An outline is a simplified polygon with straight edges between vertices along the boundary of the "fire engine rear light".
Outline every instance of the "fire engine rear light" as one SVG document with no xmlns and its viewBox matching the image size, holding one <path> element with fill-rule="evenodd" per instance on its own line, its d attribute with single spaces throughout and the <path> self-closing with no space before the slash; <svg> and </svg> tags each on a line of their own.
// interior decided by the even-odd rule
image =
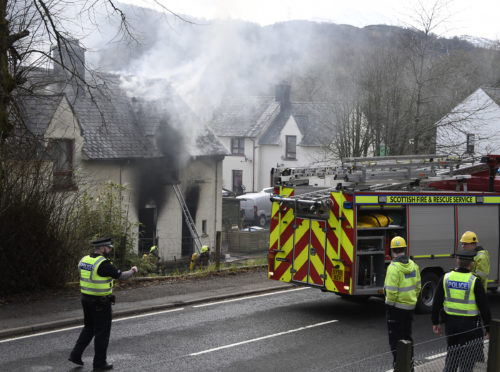
<svg viewBox="0 0 500 372">
<path fill-rule="evenodd" d="M 350 290 L 350 286 L 345 286 L 343 287 L 345 291 L 349 291 Z"/>
<path fill-rule="evenodd" d="M 269 277 L 270 276 L 274 276 L 274 272 L 268 272 Z"/>
</svg>

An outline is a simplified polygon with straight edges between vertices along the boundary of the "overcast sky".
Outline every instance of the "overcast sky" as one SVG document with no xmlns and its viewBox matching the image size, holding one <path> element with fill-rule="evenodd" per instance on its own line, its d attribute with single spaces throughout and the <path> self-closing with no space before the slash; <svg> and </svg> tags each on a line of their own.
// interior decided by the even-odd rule
<svg viewBox="0 0 500 372">
<path fill-rule="evenodd" d="M 185 14 L 210 20 L 216 18 L 229 19 L 241 19 L 265 25 L 287 20 L 302 19 L 318 21 L 328 21 L 340 24 L 348 24 L 360 27 L 371 24 L 407 25 L 416 23 L 411 20 L 419 3 L 427 4 L 435 4 L 436 0 L 120 0 L 124 2 L 158 9 L 158 1 L 175 13 Z M 435 33 L 443 36 L 468 35 L 483 37 L 495 40 L 500 39 L 500 0 L 450 0 L 438 2 L 445 7 L 441 12 L 441 19 L 447 19 Z"/>
</svg>

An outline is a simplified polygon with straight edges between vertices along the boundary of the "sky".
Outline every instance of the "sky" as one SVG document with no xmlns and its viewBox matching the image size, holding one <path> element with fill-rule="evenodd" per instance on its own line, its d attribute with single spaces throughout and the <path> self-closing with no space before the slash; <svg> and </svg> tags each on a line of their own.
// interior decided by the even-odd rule
<svg viewBox="0 0 500 372">
<path fill-rule="evenodd" d="M 173 12 L 210 20 L 218 18 L 225 19 L 242 19 L 263 25 L 267 25 L 283 21 L 301 19 L 350 25 L 361 27 L 372 24 L 384 24 L 402 26 L 415 24 L 416 9 L 422 4 L 429 9 L 436 4 L 436 0 L 280 0 L 120 0 L 121 2 L 134 4 L 159 10 L 158 2 Z M 466 35 L 488 38 L 494 40 L 500 39 L 500 23 L 497 18 L 500 13 L 500 0 L 439 0 L 438 3 L 441 7 L 439 19 L 444 21 L 434 32 L 440 36 L 448 37 Z"/>
</svg>

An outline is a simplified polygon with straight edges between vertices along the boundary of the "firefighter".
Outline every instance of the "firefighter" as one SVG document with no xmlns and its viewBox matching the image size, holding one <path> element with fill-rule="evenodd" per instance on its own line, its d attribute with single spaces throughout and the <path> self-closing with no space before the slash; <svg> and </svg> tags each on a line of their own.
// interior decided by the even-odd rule
<svg viewBox="0 0 500 372">
<path fill-rule="evenodd" d="M 149 254 L 150 256 L 154 256 L 155 258 L 159 258 L 159 256 L 158 249 L 156 245 L 152 245 L 154 246 L 151 246 Z"/>
<path fill-rule="evenodd" d="M 190 265 L 190 270 L 192 270 L 196 267 L 198 266 L 201 268 L 208 266 L 209 262 L 209 249 L 207 245 L 203 245 L 200 251 L 200 252 L 199 256 L 196 252 L 192 254 Z"/>
<path fill-rule="evenodd" d="M 448 349 L 444 372 L 455 372 L 459 367 L 461 371 L 472 371 L 475 363 L 484 360 L 483 347 L 483 330 L 478 320 L 480 315 L 484 324 L 486 338 L 489 338 L 489 325 L 491 316 L 486 294 L 483 287 L 477 277 L 471 272 L 474 262 L 475 251 L 467 250 L 462 250 L 456 253 L 458 267 L 443 276 L 437 288 L 433 303 L 432 314 L 433 332 L 441 336 L 442 332 L 439 315 L 443 315 Z"/>
<path fill-rule="evenodd" d="M 398 340 L 410 340 L 413 344 L 412 335 L 412 327 L 413 315 L 417 300 L 421 287 L 421 282 L 420 273 L 418 265 L 409 258 L 405 252 L 407 247 L 405 239 L 399 236 L 395 236 L 391 241 L 390 246 L 392 261 L 387 269 L 384 286 L 386 310 L 387 323 L 390 347 L 393 355 L 393 362 L 396 363 L 396 351 Z"/>
<path fill-rule="evenodd" d="M 478 245 L 478 240 L 477 236 L 474 232 L 470 231 L 466 231 L 461 237 L 462 249 L 467 250 L 471 250 L 475 252 L 474 262 L 471 270 L 474 275 L 479 278 L 486 292 L 487 289 L 488 277 L 490 271 L 490 267 L 489 254 L 487 250 Z"/>
<path fill-rule="evenodd" d="M 101 238 L 92 242 L 94 249 L 93 253 L 82 258 L 78 266 L 80 278 L 81 299 L 84 315 L 84 326 L 74 347 L 71 352 L 68 360 L 78 365 L 84 364 L 81 358 L 84 351 L 93 338 L 95 354 L 93 361 L 94 370 L 109 370 L 113 368 L 113 364 L 108 364 L 106 356 L 111 327 L 112 317 L 111 305 L 115 303 L 112 293 L 114 279 L 126 280 L 131 277 L 138 271 L 136 266 L 125 272 L 121 272 L 107 258 L 113 248 L 111 238 Z"/>
</svg>

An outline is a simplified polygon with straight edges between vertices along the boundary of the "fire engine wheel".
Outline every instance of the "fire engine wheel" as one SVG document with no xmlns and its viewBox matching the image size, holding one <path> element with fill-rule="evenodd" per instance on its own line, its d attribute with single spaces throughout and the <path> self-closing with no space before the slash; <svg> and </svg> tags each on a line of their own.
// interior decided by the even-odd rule
<svg viewBox="0 0 500 372">
<path fill-rule="evenodd" d="M 262 216 L 259 216 L 258 220 L 259 226 L 264 227 L 266 224 L 266 216 L 264 215 L 260 215 Z"/>
<path fill-rule="evenodd" d="M 425 272 L 422 276 L 421 281 L 422 285 L 421 292 L 418 299 L 417 303 L 416 308 L 419 313 L 431 313 L 432 307 L 439 279 L 438 275 L 432 272 Z"/>
</svg>

